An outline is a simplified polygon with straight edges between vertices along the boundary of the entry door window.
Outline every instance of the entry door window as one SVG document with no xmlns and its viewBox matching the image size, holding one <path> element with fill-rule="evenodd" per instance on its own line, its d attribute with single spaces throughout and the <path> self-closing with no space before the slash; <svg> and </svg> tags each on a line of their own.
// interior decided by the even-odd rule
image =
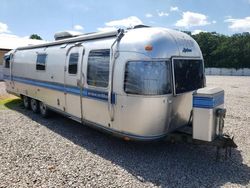
<svg viewBox="0 0 250 188">
<path fill-rule="evenodd" d="M 109 79 L 109 69 L 110 55 L 110 51 L 109 49 L 106 49 L 102 50 L 94 50 L 89 53 L 88 61 L 87 76 L 87 81 L 88 85 L 98 87 L 108 87 Z"/>
<path fill-rule="evenodd" d="M 79 57 L 79 53 L 71 53 L 69 58 L 68 71 L 69 74 L 77 74 L 78 62 Z"/>
</svg>

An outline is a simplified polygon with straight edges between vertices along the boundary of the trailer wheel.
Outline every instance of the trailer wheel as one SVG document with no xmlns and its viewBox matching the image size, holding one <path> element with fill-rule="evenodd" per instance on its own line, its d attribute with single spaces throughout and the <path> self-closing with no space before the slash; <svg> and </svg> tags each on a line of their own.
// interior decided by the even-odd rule
<svg viewBox="0 0 250 188">
<path fill-rule="evenodd" d="M 46 104 L 42 102 L 39 102 L 40 114 L 43 115 L 41 116 L 45 118 L 49 116 L 49 110 Z"/>
<path fill-rule="evenodd" d="M 30 109 L 30 98 L 26 96 L 23 96 L 23 102 L 25 109 Z"/>
<path fill-rule="evenodd" d="M 38 113 L 39 111 L 39 102 L 36 100 L 32 98 L 30 102 L 31 108 L 34 113 Z"/>
</svg>

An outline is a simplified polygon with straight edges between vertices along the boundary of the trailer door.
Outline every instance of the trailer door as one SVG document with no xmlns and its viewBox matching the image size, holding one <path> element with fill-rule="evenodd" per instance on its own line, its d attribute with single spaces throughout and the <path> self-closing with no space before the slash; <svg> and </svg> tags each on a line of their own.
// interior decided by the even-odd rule
<svg viewBox="0 0 250 188">
<path fill-rule="evenodd" d="M 81 77 L 82 59 L 84 54 L 84 50 L 83 46 L 74 46 L 76 47 L 71 47 L 66 55 L 65 74 L 64 73 L 65 101 L 65 112 L 73 118 L 74 118 L 80 121 L 82 117 L 81 100 L 81 93 L 83 85 L 81 81 Z"/>
<path fill-rule="evenodd" d="M 85 82 L 84 87 L 82 94 L 82 99 L 83 115 L 84 119 L 88 122 L 107 127 L 111 126 L 108 108 L 108 95 L 109 77 L 110 55 L 110 49 L 99 49 L 95 50 L 86 51 L 85 58 L 84 62 L 87 62 L 86 67 L 84 63 Z"/>
</svg>

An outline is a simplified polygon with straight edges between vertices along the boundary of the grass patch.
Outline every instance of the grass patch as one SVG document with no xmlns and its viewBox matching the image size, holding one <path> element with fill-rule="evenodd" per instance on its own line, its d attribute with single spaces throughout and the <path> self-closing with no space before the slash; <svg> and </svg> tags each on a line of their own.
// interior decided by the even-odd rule
<svg viewBox="0 0 250 188">
<path fill-rule="evenodd" d="M 22 102 L 23 101 L 19 98 L 15 98 L 11 97 L 13 98 L 8 98 L 0 100 L 0 110 L 11 109 L 21 104 Z"/>
</svg>

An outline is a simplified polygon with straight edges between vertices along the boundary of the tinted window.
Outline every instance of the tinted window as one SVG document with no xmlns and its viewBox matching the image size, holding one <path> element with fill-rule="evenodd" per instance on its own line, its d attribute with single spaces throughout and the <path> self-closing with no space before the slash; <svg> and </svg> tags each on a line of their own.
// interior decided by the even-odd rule
<svg viewBox="0 0 250 188">
<path fill-rule="evenodd" d="M 4 57 L 5 64 L 5 68 L 10 68 L 10 55 Z"/>
<path fill-rule="evenodd" d="M 126 93 L 134 94 L 147 95 L 160 95 L 167 94 L 171 93 L 171 82 L 170 63 L 168 62 L 155 62 L 143 61 L 140 61 L 136 62 L 129 62 L 126 64 L 125 75 L 124 89 Z"/>
<path fill-rule="evenodd" d="M 109 78 L 109 70 L 110 54 L 110 50 L 94 50 L 96 51 L 91 51 L 89 54 L 88 60 L 87 77 L 87 83 L 90 85 L 100 87 L 106 87 L 108 86 Z"/>
<path fill-rule="evenodd" d="M 71 53 L 69 58 L 68 73 L 71 74 L 76 74 L 77 72 L 78 62 L 79 54 L 77 53 Z"/>
<path fill-rule="evenodd" d="M 182 93 L 195 90 L 199 88 L 203 87 L 204 79 L 203 65 L 201 60 L 185 60 L 177 59 L 179 60 L 174 60 L 174 66 L 175 84 L 176 94 Z"/>
<path fill-rule="evenodd" d="M 39 54 L 37 55 L 36 68 L 38 70 L 45 70 L 45 65 L 47 57 L 47 54 Z"/>
</svg>

